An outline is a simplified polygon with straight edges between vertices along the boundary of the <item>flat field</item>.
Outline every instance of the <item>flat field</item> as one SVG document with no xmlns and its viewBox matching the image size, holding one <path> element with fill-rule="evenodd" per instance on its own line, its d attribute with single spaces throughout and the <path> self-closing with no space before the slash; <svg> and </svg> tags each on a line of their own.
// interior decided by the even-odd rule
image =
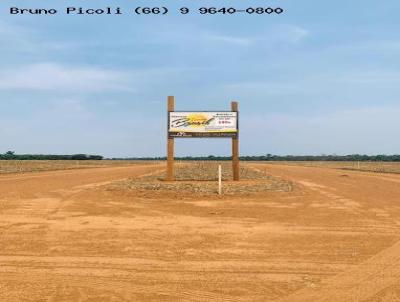
<svg viewBox="0 0 400 302">
<path fill-rule="evenodd" d="M 176 170 L 177 182 L 164 182 L 165 163 L 140 163 L 124 162 L 107 166 L 31 173 L 9 173 L 0 175 L 0 301 L 286 301 L 400 301 L 400 175 L 351 170 L 331 166 L 278 163 L 242 163 L 240 183 L 230 181 L 229 163 L 222 163 L 224 173 L 223 196 L 216 195 L 216 163 L 180 163 Z"/>
<path fill-rule="evenodd" d="M 313 167 L 330 168 L 347 170 L 364 171 L 382 173 L 393 173 L 400 174 L 400 162 L 366 162 L 346 161 L 342 162 L 324 161 L 307 162 L 301 161 L 296 162 L 296 161 L 284 161 L 280 162 L 268 162 L 272 164 L 285 165 L 293 165 L 309 167 Z"/>
<path fill-rule="evenodd" d="M 11 173 L 37 172 L 40 171 L 51 171 L 72 169 L 93 168 L 113 166 L 120 166 L 135 165 L 139 163 L 143 164 L 146 163 L 154 163 L 154 161 L 150 162 L 142 161 L 118 160 L 102 160 L 100 161 L 94 160 L 30 160 L 0 160 L 0 174 Z"/>
</svg>

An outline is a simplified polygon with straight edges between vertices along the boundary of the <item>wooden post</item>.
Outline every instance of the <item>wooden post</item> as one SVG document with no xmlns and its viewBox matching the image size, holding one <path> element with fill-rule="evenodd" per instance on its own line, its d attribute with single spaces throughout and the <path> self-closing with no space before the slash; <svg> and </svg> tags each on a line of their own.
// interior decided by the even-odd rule
<svg viewBox="0 0 400 302">
<path fill-rule="evenodd" d="M 239 153 L 239 132 L 238 132 L 236 137 L 232 139 L 232 163 L 233 179 L 234 181 L 238 181 L 240 180 Z M 231 110 L 234 112 L 238 112 L 238 102 L 232 100 L 231 105 Z"/>
<path fill-rule="evenodd" d="M 166 180 L 169 181 L 173 181 L 174 179 L 174 138 L 169 138 L 168 135 L 168 128 L 167 130 L 167 173 Z M 174 96 L 168 96 L 168 118 L 169 116 L 169 112 L 175 110 L 175 100 Z"/>
</svg>

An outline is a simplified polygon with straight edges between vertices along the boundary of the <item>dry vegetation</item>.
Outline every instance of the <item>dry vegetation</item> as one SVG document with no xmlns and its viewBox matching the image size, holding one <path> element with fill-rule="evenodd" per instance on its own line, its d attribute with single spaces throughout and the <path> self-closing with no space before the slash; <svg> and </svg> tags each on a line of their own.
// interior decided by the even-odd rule
<svg viewBox="0 0 400 302">
<path fill-rule="evenodd" d="M 328 161 L 320 162 L 322 161 L 310 162 L 306 162 L 302 161 L 296 162 L 286 161 L 288 162 L 268 162 L 268 164 L 289 165 L 297 165 L 311 167 L 319 167 L 339 169 L 348 170 L 353 170 L 373 172 L 382 173 L 393 173 L 400 174 L 400 162 L 353 162 L 355 161 L 349 162 L 332 162 Z"/>
<path fill-rule="evenodd" d="M 139 163 L 147 163 L 144 161 L 116 160 L 103 160 L 99 161 L 93 160 L 50 160 L 0 160 L 0 174 L 9 173 L 16 173 L 31 172 L 44 171 L 65 170 L 70 169 L 91 168 L 113 166 L 120 166 L 133 165 Z M 148 163 L 155 163 L 153 161 Z"/>
<path fill-rule="evenodd" d="M 189 193 L 197 195 L 217 194 L 218 190 L 218 173 L 218 165 L 222 165 L 223 192 L 225 195 L 234 194 L 246 194 L 269 191 L 280 191 L 287 192 L 292 190 L 292 183 L 270 175 L 265 171 L 258 169 L 249 167 L 243 163 L 240 170 L 241 182 L 232 182 L 232 170 L 230 162 L 204 161 L 198 162 L 180 162 L 176 164 L 175 171 L 176 182 L 165 182 L 165 171 L 161 169 L 155 173 L 130 179 L 126 181 L 120 182 L 117 186 L 141 192 L 145 194 L 157 191 L 176 194 L 177 199 L 183 193 Z"/>
<path fill-rule="evenodd" d="M 123 166 L 148 163 L 153 164 L 157 161 L 117 160 L 100 160 L 102 161 L 84 160 L 0 160 L 0 174 L 9 173 L 17 173 L 43 171 L 48 171 L 72 169 L 104 167 L 111 166 Z M 232 176 L 230 161 L 197 161 L 195 162 L 181 161 L 176 162 L 176 174 L 177 180 L 217 180 L 217 171 L 219 163 L 223 165 L 223 180 L 230 180 Z M 349 170 L 356 170 L 381 173 L 393 173 L 400 174 L 400 162 L 342 162 L 320 161 L 310 162 L 312 161 L 281 161 L 277 162 L 270 161 L 261 163 L 307 166 L 308 167 L 319 167 Z M 249 173 L 255 174 L 251 169 L 246 168 L 246 162 L 242 162 L 241 177 L 244 179 L 252 179 L 254 175 L 246 175 Z M 192 165 L 195 163 L 197 172 L 195 174 L 193 169 L 184 169 L 188 165 Z"/>
</svg>

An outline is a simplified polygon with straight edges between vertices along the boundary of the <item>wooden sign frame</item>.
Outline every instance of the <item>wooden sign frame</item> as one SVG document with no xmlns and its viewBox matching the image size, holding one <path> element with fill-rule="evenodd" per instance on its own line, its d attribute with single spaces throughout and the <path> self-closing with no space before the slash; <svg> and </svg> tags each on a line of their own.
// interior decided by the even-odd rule
<svg viewBox="0 0 400 302">
<path fill-rule="evenodd" d="M 237 131 L 235 135 L 225 136 L 214 136 L 212 137 L 225 138 L 231 138 L 232 144 L 232 161 L 233 181 L 240 181 L 240 177 L 239 146 L 239 107 L 237 101 L 231 101 L 231 112 L 236 112 L 237 124 Z M 170 113 L 175 111 L 175 96 L 168 96 L 167 103 L 168 124 L 167 131 L 167 172 L 166 181 L 174 181 L 174 142 L 175 136 L 171 136 L 169 132 L 169 119 Z M 192 136 L 190 137 L 200 138 L 205 136 Z M 187 138 L 183 136 L 182 138 Z"/>
</svg>

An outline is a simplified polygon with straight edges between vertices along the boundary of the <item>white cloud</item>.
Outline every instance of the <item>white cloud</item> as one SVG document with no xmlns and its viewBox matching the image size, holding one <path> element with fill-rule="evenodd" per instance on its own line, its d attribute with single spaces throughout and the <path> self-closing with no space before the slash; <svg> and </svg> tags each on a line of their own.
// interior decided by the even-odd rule
<svg viewBox="0 0 400 302">
<path fill-rule="evenodd" d="M 209 47 L 219 47 L 224 43 L 239 46 L 259 46 L 264 44 L 268 46 L 275 46 L 281 44 L 294 44 L 299 43 L 306 39 L 312 32 L 300 26 L 288 24 L 266 27 L 260 27 L 256 28 L 250 32 L 240 33 L 232 33 L 231 29 L 223 30 L 212 30 L 192 25 L 183 27 L 175 24 L 168 24 L 164 31 L 161 32 L 157 30 L 157 26 L 151 29 L 147 29 L 149 38 L 147 42 L 166 45 L 171 43 L 175 45 L 178 41 L 186 46 L 195 46 L 200 44 L 203 48 L 205 44 Z"/>
<path fill-rule="evenodd" d="M 294 44 L 302 42 L 305 39 L 310 35 L 310 31 L 304 28 L 298 26 L 290 25 L 279 25 L 281 26 L 271 27 L 264 31 L 262 35 L 257 36 L 258 40 L 266 42 L 268 44 L 274 45 L 284 43 L 290 43 Z"/>
<path fill-rule="evenodd" d="M 16 26 L 14 27 L 7 23 L 1 20 L 0 21 L 0 35 L 4 37 L 4 36 L 8 36 L 11 35 L 16 32 Z"/>
<path fill-rule="evenodd" d="M 246 38 L 242 37 L 220 34 L 212 33 L 214 34 L 208 34 L 202 35 L 206 39 L 213 40 L 219 42 L 224 42 L 226 43 L 247 46 L 266 43 L 268 44 L 291 43 L 298 43 L 302 41 L 310 35 L 310 32 L 302 27 L 290 25 L 284 25 L 280 26 L 272 27 L 262 32 L 259 32 L 253 35 L 247 35 Z"/>
<path fill-rule="evenodd" d="M 298 42 L 304 39 L 310 35 L 310 32 L 307 30 L 303 28 L 296 26 L 290 26 L 287 28 L 286 35 L 287 39 L 291 42 Z"/>
<path fill-rule="evenodd" d="M 269 28 L 265 30 L 260 30 L 254 34 L 246 35 L 246 37 L 235 35 L 230 35 L 222 33 L 208 32 L 202 32 L 200 29 L 198 35 L 196 35 L 197 39 L 203 42 L 211 45 L 220 46 L 224 44 L 229 44 L 233 46 L 246 47 L 251 47 L 253 48 L 258 47 L 261 49 L 269 48 L 287 44 L 298 44 L 305 40 L 310 34 L 310 32 L 302 27 L 290 25 L 282 25 Z M 192 39 L 192 37 L 187 37 L 187 39 Z"/>
<path fill-rule="evenodd" d="M 94 67 L 78 67 L 66 66 L 53 63 L 41 63 L 0 71 L 0 89 L 4 90 L 8 89 L 37 90 L 64 90 L 75 91 L 96 92 L 110 90 L 114 91 L 118 90 L 130 91 L 131 89 L 128 84 L 129 80 L 128 74 L 118 71 L 105 69 Z"/>
<path fill-rule="evenodd" d="M 242 127 L 241 131 L 242 147 L 243 153 L 247 154 L 260 153 L 291 154 L 350 154 L 354 153 L 381 154 L 391 154 L 398 153 L 400 143 L 396 139 L 400 125 L 398 117 L 400 113 L 400 106 L 370 106 L 349 110 L 339 110 L 335 112 L 312 114 L 305 116 L 286 114 L 267 114 L 263 116 L 254 116 L 247 119 L 243 118 L 241 123 Z M 265 134 L 255 140 L 252 134 L 253 129 L 264 129 Z"/>
<path fill-rule="evenodd" d="M 400 40 L 371 39 L 371 40 L 352 41 L 345 43 L 341 43 L 330 45 L 329 47 L 322 49 L 318 49 L 318 55 L 324 55 L 331 54 L 351 56 L 359 56 L 357 57 L 368 55 L 397 55 L 400 50 Z"/>
<path fill-rule="evenodd" d="M 34 55 L 42 55 L 49 52 L 74 51 L 80 48 L 80 45 L 56 39 L 43 38 L 42 33 L 32 28 L 18 25 L 0 20 L 0 39 L 2 42 L 1 52 L 22 53 Z M 6 63 L 5 61 L 0 63 Z"/>
<path fill-rule="evenodd" d="M 30 38 L 34 32 L 32 30 L 21 26 L 5 22 L 0 19 L 0 38 L 2 42 L 2 50 L 6 49 L 22 51 L 26 52 L 30 52 L 35 47 L 31 42 Z"/>
<path fill-rule="evenodd" d="M 389 84 L 391 85 L 400 83 L 400 72 L 396 71 L 390 71 L 368 70 L 368 71 L 356 73 L 349 75 L 344 75 L 337 79 L 339 80 L 337 81 L 350 83 L 367 84 Z"/>
<path fill-rule="evenodd" d="M 254 41 L 251 39 L 247 38 L 243 38 L 231 36 L 223 35 L 209 35 L 208 37 L 209 39 L 221 42 L 238 45 L 247 46 L 251 45 Z"/>
<path fill-rule="evenodd" d="M 268 97 L 272 96 L 281 97 L 291 97 L 296 94 L 296 99 L 305 101 L 304 96 L 311 102 L 310 96 L 314 96 L 316 100 L 331 100 L 332 102 L 339 103 L 345 100 L 351 100 L 353 104 L 362 101 L 371 103 L 382 102 L 395 102 L 400 92 L 400 86 L 396 84 L 400 82 L 400 73 L 392 70 L 373 70 L 365 68 L 365 69 L 348 71 L 338 70 L 314 70 L 308 73 L 288 75 L 283 78 L 281 77 L 248 81 L 234 82 L 228 83 L 222 86 L 222 91 L 244 98 L 260 99 L 261 96 Z"/>
</svg>

